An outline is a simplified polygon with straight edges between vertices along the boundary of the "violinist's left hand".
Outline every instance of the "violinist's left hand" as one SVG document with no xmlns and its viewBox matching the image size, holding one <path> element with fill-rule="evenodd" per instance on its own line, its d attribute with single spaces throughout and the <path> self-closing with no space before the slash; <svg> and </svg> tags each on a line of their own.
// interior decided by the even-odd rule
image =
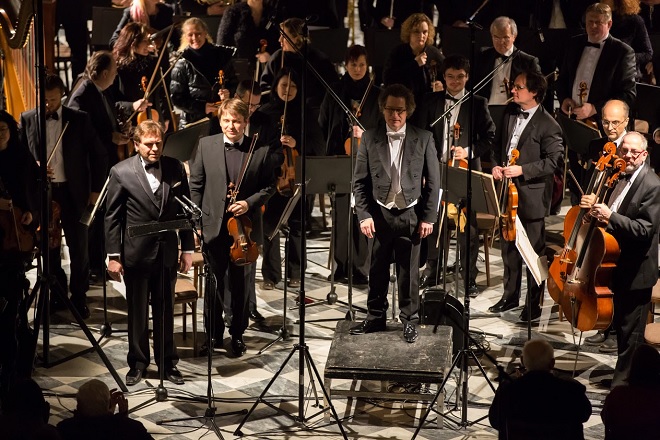
<svg viewBox="0 0 660 440">
<path fill-rule="evenodd" d="M 587 102 L 581 106 L 573 108 L 573 112 L 576 116 L 578 120 L 586 119 L 596 114 L 596 110 L 594 106 Z"/>
<path fill-rule="evenodd" d="M 602 203 L 598 203 L 593 206 L 590 212 L 591 216 L 604 223 L 608 223 L 612 212 L 607 205 Z"/>
<path fill-rule="evenodd" d="M 265 51 L 264 52 L 260 52 L 255 55 L 259 63 L 266 63 L 269 61 L 271 54 Z"/>
<path fill-rule="evenodd" d="M 229 99 L 231 95 L 231 92 L 227 89 L 223 89 L 225 88 L 218 90 L 218 95 L 221 101 L 227 99 Z"/>
<path fill-rule="evenodd" d="M 294 149 L 297 143 L 295 139 L 292 136 L 288 135 L 283 135 L 280 139 L 281 144 Z"/>
<path fill-rule="evenodd" d="M 511 165 L 506 167 L 502 168 L 502 173 L 505 177 L 510 178 L 514 178 L 522 175 L 523 174 L 521 165 Z"/>
<path fill-rule="evenodd" d="M 28 225 L 32 223 L 33 217 L 31 212 L 29 211 L 25 211 L 27 212 L 24 212 L 21 218 L 21 224 L 26 225 Z"/>
<path fill-rule="evenodd" d="M 435 92 L 439 92 L 444 90 L 444 86 L 442 82 L 440 81 L 436 81 L 432 83 L 432 91 Z"/>
<path fill-rule="evenodd" d="M 364 131 L 358 125 L 354 125 L 353 128 L 353 137 L 357 138 L 361 138 Z"/>
<path fill-rule="evenodd" d="M 467 157 L 467 151 L 463 147 L 457 146 L 459 147 L 454 146 L 453 145 L 451 149 L 453 152 L 454 159 L 459 160 L 466 159 Z"/>
<path fill-rule="evenodd" d="M 229 206 L 228 211 L 232 213 L 237 216 L 240 215 L 247 213 L 248 209 L 248 203 L 245 201 L 238 201 L 233 204 Z"/>
<path fill-rule="evenodd" d="M 134 111 L 143 111 L 145 110 L 153 104 L 146 99 L 142 98 L 132 103 L 132 108 L 133 106 Z"/>
</svg>

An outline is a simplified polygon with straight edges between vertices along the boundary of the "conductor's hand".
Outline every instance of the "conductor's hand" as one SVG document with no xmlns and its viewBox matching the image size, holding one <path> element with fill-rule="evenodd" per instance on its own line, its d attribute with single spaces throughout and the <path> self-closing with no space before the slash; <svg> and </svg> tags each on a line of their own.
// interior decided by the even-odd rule
<svg viewBox="0 0 660 440">
<path fill-rule="evenodd" d="M 595 194 L 591 193 L 593 194 L 587 194 L 582 196 L 580 200 L 579 207 L 585 209 L 589 209 L 593 207 L 596 202 L 597 198 Z"/>
<path fill-rule="evenodd" d="M 374 221 L 372 218 L 368 218 L 360 223 L 360 229 L 363 234 L 369 238 L 373 238 L 375 233 L 375 226 Z"/>
<path fill-rule="evenodd" d="M 229 206 L 228 211 L 232 213 L 236 216 L 242 215 L 248 212 L 248 204 L 246 201 L 242 200 L 243 201 L 238 201 L 233 204 Z"/>
<path fill-rule="evenodd" d="M 420 236 L 421 239 L 425 238 L 431 234 L 433 230 L 433 223 L 424 222 L 420 222 L 418 229 L 418 232 Z"/>
<path fill-rule="evenodd" d="M 124 273 L 123 266 L 119 260 L 110 259 L 108 265 L 108 272 L 111 278 L 115 281 L 121 282 L 121 278 Z"/>
<path fill-rule="evenodd" d="M 185 274 L 191 269 L 192 265 L 192 253 L 186 253 L 182 252 L 180 256 L 179 263 L 179 272 Z"/>
</svg>

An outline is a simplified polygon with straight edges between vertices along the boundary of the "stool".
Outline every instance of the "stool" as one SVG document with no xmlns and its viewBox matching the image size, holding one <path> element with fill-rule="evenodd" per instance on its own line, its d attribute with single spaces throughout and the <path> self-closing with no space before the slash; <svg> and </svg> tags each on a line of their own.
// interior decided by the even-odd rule
<svg viewBox="0 0 660 440">
<path fill-rule="evenodd" d="M 487 286 L 491 286 L 490 275 L 489 251 L 497 224 L 497 217 L 486 213 L 478 213 L 476 214 L 478 235 L 482 236 L 484 247 L 484 255 L 486 270 Z"/>
<path fill-rule="evenodd" d="M 203 256 L 201 252 L 196 250 L 192 255 L 192 267 L 194 272 L 193 277 L 193 283 L 195 288 L 199 294 L 199 297 L 203 297 L 203 287 L 202 272 L 204 265 L 204 260 Z"/>
<path fill-rule="evenodd" d="M 184 339 L 187 339 L 187 316 L 186 305 L 189 305 L 191 309 L 193 334 L 193 348 L 194 356 L 197 356 L 197 301 L 199 296 L 197 289 L 192 282 L 184 278 L 180 277 L 176 279 L 174 298 L 174 305 L 180 304 L 182 305 L 183 327 L 183 335 Z"/>
</svg>

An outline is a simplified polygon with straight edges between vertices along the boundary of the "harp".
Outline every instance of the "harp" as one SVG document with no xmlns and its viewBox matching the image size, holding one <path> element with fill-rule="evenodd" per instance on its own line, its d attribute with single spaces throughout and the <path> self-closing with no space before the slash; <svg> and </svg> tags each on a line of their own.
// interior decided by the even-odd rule
<svg viewBox="0 0 660 440">
<path fill-rule="evenodd" d="M 23 111 L 36 107 L 37 103 L 37 66 L 39 62 L 35 41 L 35 0 L 0 0 L 0 56 L 2 67 L 2 77 L 5 103 L 4 108 L 17 120 Z M 45 65 L 50 72 L 54 71 L 55 12 L 56 0 L 43 0 L 44 43 Z"/>
</svg>

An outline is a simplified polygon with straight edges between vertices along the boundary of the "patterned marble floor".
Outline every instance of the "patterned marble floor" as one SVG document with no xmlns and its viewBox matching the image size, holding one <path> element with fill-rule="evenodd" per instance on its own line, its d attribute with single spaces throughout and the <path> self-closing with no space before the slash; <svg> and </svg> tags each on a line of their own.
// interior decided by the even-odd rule
<svg viewBox="0 0 660 440">
<path fill-rule="evenodd" d="M 230 354 L 228 338 L 224 349 L 216 351 L 211 368 L 212 390 L 218 413 L 251 408 L 298 341 L 297 310 L 287 311 L 286 325 L 292 336 L 289 340 L 277 342 L 261 355 L 259 349 L 276 338 L 276 332 L 282 325 L 283 293 L 281 284 L 273 291 L 263 291 L 258 288 L 258 307 L 267 320 L 261 325 L 252 324 L 244 336 L 249 351 L 239 359 Z M 264 398 L 287 414 L 297 416 L 301 406 L 306 422 L 301 422 L 261 404 L 242 427 L 243 437 L 263 439 L 342 438 L 337 422 L 325 420 L 316 404 L 308 370 L 301 378 L 297 369 L 300 350 L 296 350 Z M 160 439 L 195 439 L 216 437 L 210 425 L 198 420 L 169 424 L 162 421 L 173 418 L 204 416 L 207 406 L 207 358 L 193 357 L 190 319 L 188 323 L 188 337 L 184 340 L 181 317 L 177 317 L 175 333 L 181 359 L 179 367 L 186 380 L 186 384 L 178 387 L 166 382 L 168 400 L 151 404 L 131 414 L 144 424 L 152 435 Z M 555 346 L 558 373 L 570 375 L 576 367 L 576 378 L 585 385 L 594 408 L 593 416 L 585 425 L 585 439 L 602 439 L 603 431 L 599 411 L 607 391 L 597 386 L 601 378 L 611 376 L 616 357 L 585 346 L 578 354 L 574 344 L 581 335 L 572 333 L 569 324 L 560 321 L 547 293 L 542 318 L 532 329 L 534 337 L 545 337 Z M 496 242 L 491 252 L 491 286 L 486 286 L 484 255 L 480 254 L 478 283 L 483 292 L 470 303 L 470 329 L 489 333 L 481 338 L 490 355 L 509 370 L 519 365 L 522 346 L 527 338 L 527 328 L 515 323 L 518 313 L 510 312 L 501 317 L 488 314 L 486 309 L 500 299 L 503 268 Z M 427 406 L 413 401 L 353 400 L 337 397 L 332 401 L 348 437 L 358 439 L 410 439 Z M 75 406 L 75 393 L 78 387 L 90 378 L 100 378 L 112 388 L 118 386 L 96 352 L 91 352 L 50 368 L 38 367 L 34 377 L 46 392 L 51 406 L 51 424 L 70 416 Z M 417 438 L 426 439 L 492 439 L 498 436 L 485 419 L 493 394 L 486 380 L 474 365 L 470 365 L 468 380 L 469 389 L 467 419 L 469 426 L 444 419 L 443 429 L 437 429 L 437 416 L 432 412 Z M 326 231 L 309 240 L 309 261 L 306 283 L 306 295 L 311 298 L 324 299 L 329 291 L 327 262 L 330 233 Z M 69 324 L 72 320 L 68 312 L 58 312 L 49 332 L 51 346 L 48 352 L 51 362 L 91 346 L 81 330 Z M 311 359 L 322 376 L 336 322 L 307 323 L 304 328 L 305 340 Z M 99 344 L 122 379 L 128 371 L 126 364 L 127 341 L 125 334 L 115 333 Z M 108 283 L 109 320 L 115 329 L 126 326 L 126 307 L 121 285 Z M 131 388 L 128 397 L 131 409 L 152 398 L 156 393 L 149 387 L 158 385 L 157 369 L 152 365 L 146 380 Z M 339 303 L 332 305 L 324 304 L 306 309 L 307 320 L 344 317 L 347 309 Z M 90 328 L 97 328 L 104 323 L 102 289 L 97 286 L 90 291 L 91 318 L 87 322 Z M 446 387 L 446 407 L 460 423 L 461 411 L 455 408 L 458 373 L 453 371 Z M 223 438 L 235 438 L 234 432 L 243 419 L 243 414 L 215 418 Z M 563 216 L 554 216 L 547 220 L 549 242 L 559 242 Z M 379 389 L 380 383 L 366 382 L 334 381 L 333 386 L 371 390 Z M 483 356 L 481 360 L 489 379 L 496 385 L 497 370 Z M 366 289 L 353 289 L 353 300 L 356 305 L 366 305 Z M 336 289 L 340 299 L 347 299 L 347 286 L 339 285 Z M 288 292 L 288 305 L 292 307 L 296 293 Z M 437 387 L 433 386 L 426 393 L 436 393 Z M 198 326 L 202 329 L 202 318 L 199 312 Z M 314 381 L 317 392 L 321 393 L 318 381 Z"/>
</svg>

